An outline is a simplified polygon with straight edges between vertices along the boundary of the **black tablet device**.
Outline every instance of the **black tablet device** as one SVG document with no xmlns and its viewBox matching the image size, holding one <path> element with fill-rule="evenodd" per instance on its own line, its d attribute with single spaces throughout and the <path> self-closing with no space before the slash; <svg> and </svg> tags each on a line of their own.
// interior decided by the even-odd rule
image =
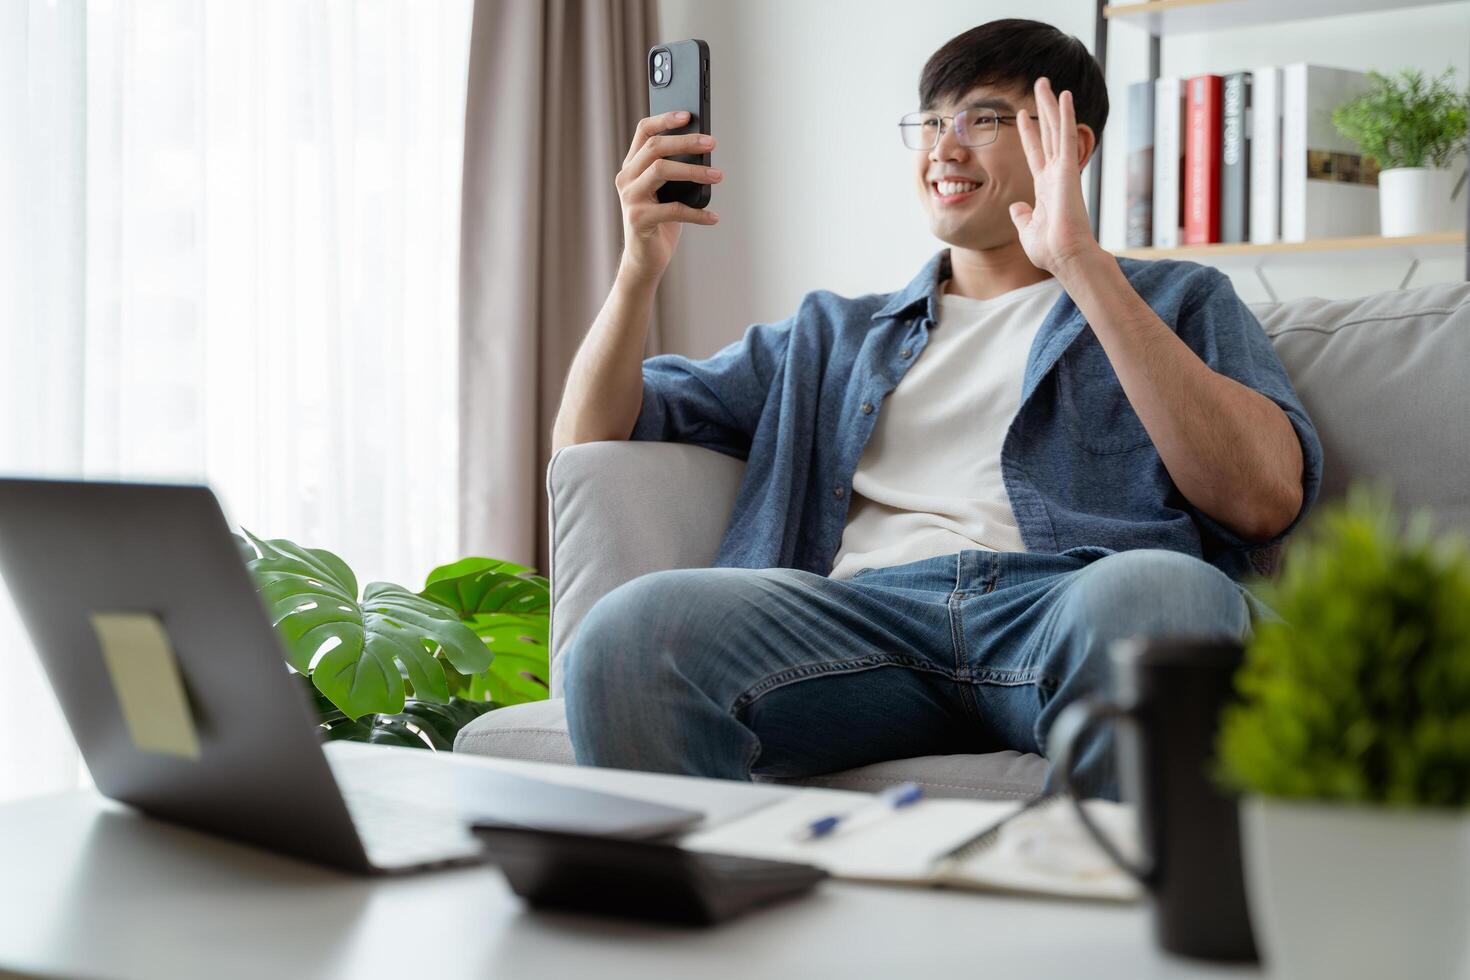
<svg viewBox="0 0 1470 980">
<path fill-rule="evenodd" d="M 713 925 L 745 910 L 806 892 L 828 875 L 824 870 L 808 865 L 686 850 L 672 844 L 513 828 L 476 827 L 473 832 L 484 842 L 491 862 L 499 865 L 513 889 L 533 906 L 690 925 Z"/>
</svg>

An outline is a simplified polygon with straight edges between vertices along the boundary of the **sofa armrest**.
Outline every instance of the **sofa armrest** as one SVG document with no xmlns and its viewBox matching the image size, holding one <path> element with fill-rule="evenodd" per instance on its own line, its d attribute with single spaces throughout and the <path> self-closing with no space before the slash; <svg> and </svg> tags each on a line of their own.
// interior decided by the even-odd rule
<svg viewBox="0 0 1470 980">
<path fill-rule="evenodd" d="M 703 447 L 679 443 L 639 441 L 600 441 L 563 447 L 550 459 L 547 472 L 551 598 L 551 689 L 554 697 L 562 696 L 562 686 L 557 662 L 586 613 L 606 592 L 640 575 L 666 569 L 709 566 L 717 554 L 744 475 L 745 462 Z"/>
</svg>

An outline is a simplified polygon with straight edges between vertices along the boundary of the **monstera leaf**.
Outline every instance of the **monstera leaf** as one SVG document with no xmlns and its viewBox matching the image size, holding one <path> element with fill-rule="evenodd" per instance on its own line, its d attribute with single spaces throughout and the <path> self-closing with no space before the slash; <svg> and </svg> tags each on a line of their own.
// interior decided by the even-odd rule
<svg viewBox="0 0 1470 980">
<path fill-rule="evenodd" d="M 545 699 L 548 695 L 548 633 L 550 604 L 549 581 L 524 566 L 488 558 L 468 558 L 431 571 L 421 595 L 444 606 L 474 631 L 495 656 L 488 669 L 472 675 L 450 676 L 450 691 L 476 701 L 492 698 L 503 705 Z"/>
<path fill-rule="evenodd" d="M 444 704 L 451 700 L 450 677 L 481 673 L 489 668 L 494 657 L 487 645 L 444 605 L 389 583 L 369 583 L 358 600 L 356 576 L 340 558 L 325 550 L 303 548 L 283 539 L 263 540 L 245 531 L 248 542 L 237 539 L 275 626 L 285 642 L 290 667 L 310 678 L 315 687 L 352 722 L 371 713 L 395 714 L 404 711 L 409 685 L 416 699 Z"/>
</svg>

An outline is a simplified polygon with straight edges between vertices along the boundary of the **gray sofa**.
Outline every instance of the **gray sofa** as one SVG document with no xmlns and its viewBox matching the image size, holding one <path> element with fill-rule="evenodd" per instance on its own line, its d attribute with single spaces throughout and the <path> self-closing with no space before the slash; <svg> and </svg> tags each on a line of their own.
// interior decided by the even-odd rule
<svg viewBox="0 0 1470 980">
<path fill-rule="evenodd" d="M 1314 298 L 1250 306 L 1272 339 L 1322 437 L 1326 458 L 1322 500 L 1338 498 L 1358 478 L 1380 478 L 1393 485 L 1399 505 L 1431 510 L 1441 527 L 1470 528 L 1470 284 L 1453 282 L 1336 301 Z M 487 713 L 459 733 L 456 751 L 573 764 L 556 662 L 575 636 L 580 620 L 600 597 L 626 580 L 661 569 L 706 566 L 715 556 L 744 471 L 743 462 L 704 448 L 671 443 L 601 442 L 566 447 L 550 461 L 547 482 L 550 504 L 552 699 Z M 931 795 L 997 799 L 1030 797 L 1039 793 L 1048 763 L 1037 755 L 1004 752 L 981 755 L 948 755 L 896 760 L 796 782 L 870 791 L 905 780 L 920 781 Z"/>
</svg>

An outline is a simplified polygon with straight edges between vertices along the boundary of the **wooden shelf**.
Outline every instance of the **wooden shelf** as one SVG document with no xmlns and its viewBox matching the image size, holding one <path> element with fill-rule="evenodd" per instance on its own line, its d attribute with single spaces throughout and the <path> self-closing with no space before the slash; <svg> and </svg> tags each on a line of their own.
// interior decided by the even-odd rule
<svg viewBox="0 0 1470 980">
<path fill-rule="evenodd" d="M 1288 3 L 1281 0 L 1149 0 L 1149 2 L 1129 4 L 1109 4 L 1103 7 L 1103 18 L 1146 28 L 1151 35 L 1159 36 L 1229 29 L 1289 21 L 1435 5 L 1460 0 L 1292 0 Z"/>
<path fill-rule="evenodd" d="M 1465 247 L 1465 235 L 1460 230 L 1401 237 L 1361 236 L 1266 244 L 1241 243 L 1193 245 L 1170 248 L 1135 248 L 1116 250 L 1114 255 L 1140 259 L 1180 258 L 1209 260 L 1217 258 L 1295 253 L 1307 253 L 1385 249 L 1398 251 L 1442 248 L 1448 256 Z"/>
</svg>

